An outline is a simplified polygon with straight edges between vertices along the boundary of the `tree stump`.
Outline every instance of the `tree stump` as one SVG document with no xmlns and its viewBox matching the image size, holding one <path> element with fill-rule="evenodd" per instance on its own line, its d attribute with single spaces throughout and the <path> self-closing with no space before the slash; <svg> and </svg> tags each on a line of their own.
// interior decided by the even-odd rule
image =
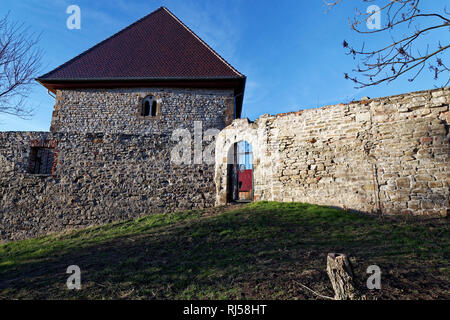
<svg viewBox="0 0 450 320">
<path fill-rule="evenodd" d="M 345 254 L 329 253 L 327 257 L 327 272 L 333 287 L 335 294 L 335 300 L 354 300 L 359 299 L 358 291 L 355 285 L 353 272 L 352 267 L 349 260 Z"/>
</svg>

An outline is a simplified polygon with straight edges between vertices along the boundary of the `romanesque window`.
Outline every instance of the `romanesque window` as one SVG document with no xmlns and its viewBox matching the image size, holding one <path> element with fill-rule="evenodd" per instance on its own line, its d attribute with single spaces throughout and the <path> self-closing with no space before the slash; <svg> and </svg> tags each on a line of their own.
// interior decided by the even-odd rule
<svg viewBox="0 0 450 320">
<path fill-rule="evenodd" d="M 143 98 L 141 115 L 145 117 L 153 117 L 157 116 L 159 112 L 158 103 L 155 97 L 151 96 L 147 96 L 144 100 Z"/>
<path fill-rule="evenodd" d="M 54 148 L 35 147 L 31 147 L 31 153 L 29 167 L 29 172 L 32 174 L 37 174 L 48 175 L 52 174 L 52 169 L 54 161 Z"/>
</svg>

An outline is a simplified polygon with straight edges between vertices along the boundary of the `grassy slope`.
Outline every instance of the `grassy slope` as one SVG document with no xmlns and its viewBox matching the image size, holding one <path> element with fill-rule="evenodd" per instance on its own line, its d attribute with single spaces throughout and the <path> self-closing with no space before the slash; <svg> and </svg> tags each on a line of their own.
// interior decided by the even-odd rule
<svg viewBox="0 0 450 320">
<path fill-rule="evenodd" d="M 327 252 L 342 252 L 352 255 L 358 279 L 365 282 L 367 265 L 377 264 L 382 270 L 382 290 L 371 295 L 383 299 L 450 298 L 449 237 L 448 220 L 431 220 L 423 221 L 411 218 L 381 219 L 313 205 L 290 203 L 259 202 L 231 209 L 223 208 L 150 216 L 132 221 L 0 245 L 0 298 L 46 298 L 148 299 L 317 299 L 314 295 L 299 286 L 299 282 L 331 297 L 332 291 L 325 269 Z M 82 278 L 82 290 L 67 290 L 65 283 L 67 278 L 66 267 L 72 264 L 80 265 Z"/>
</svg>

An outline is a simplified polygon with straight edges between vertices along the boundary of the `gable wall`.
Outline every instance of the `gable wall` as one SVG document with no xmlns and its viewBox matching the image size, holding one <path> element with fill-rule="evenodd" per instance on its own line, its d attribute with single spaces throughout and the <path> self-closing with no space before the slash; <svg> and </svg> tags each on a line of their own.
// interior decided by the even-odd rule
<svg viewBox="0 0 450 320">
<path fill-rule="evenodd" d="M 179 128 L 192 128 L 194 121 L 202 121 L 203 129 L 214 128 L 221 130 L 233 120 L 234 104 L 233 90 L 189 89 L 157 88 L 117 88 L 115 89 L 92 89 L 58 90 L 56 96 L 50 131 L 55 132 L 91 132 L 137 134 L 166 133 Z M 160 116 L 153 118 L 140 116 L 142 99 L 147 95 L 151 95 L 161 100 L 160 107 Z"/>
</svg>

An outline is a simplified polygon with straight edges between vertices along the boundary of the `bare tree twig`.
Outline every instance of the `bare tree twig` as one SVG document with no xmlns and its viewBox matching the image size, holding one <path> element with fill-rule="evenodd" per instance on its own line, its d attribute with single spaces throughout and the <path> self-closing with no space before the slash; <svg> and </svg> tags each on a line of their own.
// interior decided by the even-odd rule
<svg viewBox="0 0 450 320">
<path fill-rule="evenodd" d="M 450 43 L 441 44 L 428 42 L 424 47 L 423 42 L 428 34 L 444 35 L 443 41 L 448 41 L 448 34 L 443 34 L 450 31 L 450 14 L 444 6 L 441 12 L 424 12 L 420 5 L 420 0 L 360 0 L 364 3 L 376 3 L 379 8 L 378 12 L 382 18 L 383 24 L 377 29 L 365 29 L 365 24 L 372 18 L 373 12 L 363 13 L 357 10 L 354 18 L 349 23 L 352 30 L 359 34 L 366 36 L 388 33 L 390 42 L 377 48 L 368 49 L 364 42 L 362 48 L 358 50 L 344 39 L 343 44 L 347 54 L 358 60 L 357 68 L 344 74 L 345 78 L 351 80 L 360 88 L 377 85 L 384 82 L 388 83 L 407 73 L 414 74 L 407 80 L 414 81 L 428 64 L 428 69 L 433 75 L 434 80 L 444 77 L 444 87 L 450 82 L 450 70 L 444 62 L 444 52 L 450 48 Z M 342 2 L 342 0 L 336 1 L 324 0 L 326 6 L 330 9 Z M 407 34 L 398 35 L 406 29 Z M 361 75 L 362 79 L 357 78 L 357 74 Z M 437 58 L 433 62 L 430 58 Z"/>
<path fill-rule="evenodd" d="M 332 297 L 331 297 L 323 295 L 320 294 L 308 287 L 299 282 L 294 280 L 294 282 L 301 286 L 302 287 L 308 290 L 317 296 L 323 298 L 332 300 L 336 300 Z"/>
<path fill-rule="evenodd" d="M 24 119 L 31 118 L 34 109 L 26 104 L 26 99 L 29 95 L 32 87 L 35 83 L 34 79 L 40 70 L 41 65 L 42 51 L 36 46 L 39 41 L 40 35 L 32 32 L 22 24 L 9 21 L 9 13 L 0 19 L 0 113 L 17 116 Z"/>
</svg>

